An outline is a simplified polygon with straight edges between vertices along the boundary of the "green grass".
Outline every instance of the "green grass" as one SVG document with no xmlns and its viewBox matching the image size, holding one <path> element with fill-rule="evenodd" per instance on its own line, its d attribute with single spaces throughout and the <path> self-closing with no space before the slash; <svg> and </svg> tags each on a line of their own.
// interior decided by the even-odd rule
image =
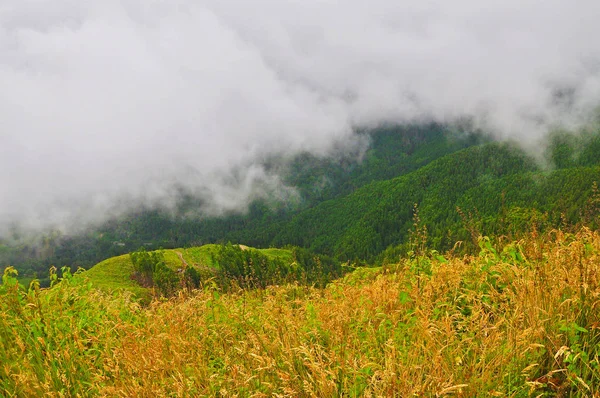
<svg viewBox="0 0 600 398">
<path fill-rule="evenodd" d="M 93 286 L 104 291 L 113 291 L 122 290 L 131 292 L 139 298 L 149 298 L 150 294 L 150 290 L 141 286 L 135 281 L 130 278 L 133 272 L 133 265 L 128 254 L 107 259 L 98 264 L 87 271 L 81 274 L 86 277 Z"/>
<path fill-rule="evenodd" d="M 285 249 L 274 248 L 271 248 L 267 249 L 258 249 L 258 251 L 270 258 L 273 259 L 278 259 L 289 263 L 293 262 L 293 258 L 291 250 Z"/>
</svg>

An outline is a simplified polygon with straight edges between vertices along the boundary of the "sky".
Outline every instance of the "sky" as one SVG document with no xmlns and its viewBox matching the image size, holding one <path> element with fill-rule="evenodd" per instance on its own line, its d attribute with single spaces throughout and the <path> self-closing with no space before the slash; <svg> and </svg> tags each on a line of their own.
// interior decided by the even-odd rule
<svg viewBox="0 0 600 398">
<path fill-rule="evenodd" d="M 600 103 L 600 3 L 596 0 L 457 0 L 453 1 L 357 0 L 1 0 L 0 5 L 0 234 L 16 221 L 28 228 L 60 227 L 66 230 L 98 223 L 141 206 L 172 209 L 177 201 L 177 187 L 204 199 L 206 212 L 242 211 L 250 200 L 263 196 L 287 198 L 294 190 L 283 185 L 279 176 L 265 170 L 260 162 L 272 155 L 291 156 L 304 150 L 323 157 L 341 149 L 354 150 L 360 143 L 354 131 L 383 124 L 428 121 L 450 123 L 467 118 L 499 139 L 514 139 L 527 148 L 540 148 L 547 131 L 558 126 L 573 128 L 587 124 Z"/>
</svg>

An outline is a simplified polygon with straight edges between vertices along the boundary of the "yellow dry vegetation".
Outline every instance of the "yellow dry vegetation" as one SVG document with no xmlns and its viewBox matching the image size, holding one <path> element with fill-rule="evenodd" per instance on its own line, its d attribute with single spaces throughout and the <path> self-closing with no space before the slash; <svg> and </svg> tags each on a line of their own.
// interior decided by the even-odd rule
<svg viewBox="0 0 600 398">
<path fill-rule="evenodd" d="M 0 353 L 0 396 L 63 396 L 180 397 L 203 396 L 278 397 L 507 396 L 597 396 L 600 392 L 600 283 L 600 235 L 587 229 L 571 234 L 556 230 L 542 236 L 534 232 L 523 240 L 498 247 L 485 237 L 480 240 L 480 255 L 459 257 L 434 253 L 377 269 L 352 273 L 322 289 L 296 285 L 223 293 L 215 289 L 183 293 L 172 299 L 153 302 L 144 309 L 124 296 L 111 296 L 80 284 L 63 281 L 46 294 L 30 293 L 26 298 L 7 300 L 0 317 L 0 337 L 5 350 Z M 29 339 L 34 324 L 46 327 L 35 339 Z M 4 295 L 9 298 L 12 290 L 5 288 Z"/>
</svg>

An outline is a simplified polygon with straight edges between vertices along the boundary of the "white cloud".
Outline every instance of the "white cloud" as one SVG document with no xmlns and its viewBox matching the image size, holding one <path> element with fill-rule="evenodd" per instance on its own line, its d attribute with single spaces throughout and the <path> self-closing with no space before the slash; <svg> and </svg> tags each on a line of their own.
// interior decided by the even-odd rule
<svg viewBox="0 0 600 398">
<path fill-rule="evenodd" d="M 538 141 L 550 124 L 560 123 L 571 125 L 583 122 L 600 100 L 600 4 L 596 1 L 521 0 L 487 1 L 323 0 L 170 0 L 4 0 L 0 6 L 0 225 L 19 219 L 35 226 L 93 222 L 140 204 L 173 206 L 173 183 L 204 196 L 213 211 L 239 209 L 258 192 L 255 186 L 281 188 L 277 178 L 258 167 L 256 161 L 270 154 L 310 151 L 325 155 L 339 140 L 352 142 L 352 127 L 431 118 L 443 122 L 470 115 L 500 137 L 516 138 L 528 146 Z M 570 100 L 558 105 L 553 96 L 557 89 L 572 93 Z M 230 184 L 232 170 L 236 170 L 238 184 Z"/>
</svg>

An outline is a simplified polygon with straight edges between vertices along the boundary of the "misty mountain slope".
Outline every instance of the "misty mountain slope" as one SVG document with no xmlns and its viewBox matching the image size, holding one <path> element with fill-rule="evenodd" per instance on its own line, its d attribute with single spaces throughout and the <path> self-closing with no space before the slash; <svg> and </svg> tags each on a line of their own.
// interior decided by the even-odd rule
<svg viewBox="0 0 600 398">
<path fill-rule="evenodd" d="M 357 153 L 343 153 L 333 157 L 317 157 L 306 153 L 290 159 L 266 159 L 266 166 L 273 168 L 278 167 L 286 184 L 294 187 L 299 195 L 299 200 L 276 204 L 259 201 L 252 202 L 246 214 L 228 214 L 217 217 L 196 217 L 176 216 L 160 210 L 142 210 L 128 216 L 108 222 L 96 230 L 76 236 L 62 237 L 61 243 L 52 250 L 52 255 L 32 257 L 24 250 L 5 256 L 5 260 L 22 268 L 37 269 L 44 273 L 49 264 L 65 264 L 89 267 L 102 259 L 136 250 L 141 246 L 152 248 L 164 247 L 169 248 L 225 241 L 242 242 L 251 246 L 268 247 L 279 232 L 296 213 L 331 198 L 341 197 L 372 181 L 381 180 L 411 172 L 446 154 L 456 151 L 480 141 L 481 137 L 464 133 L 458 134 L 443 126 L 431 124 L 382 128 L 360 134 L 371 143 L 363 157 L 359 159 Z"/>
<path fill-rule="evenodd" d="M 246 214 L 234 214 L 217 217 L 206 217 L 201 220 L 181 218 L 175 221 L 171 217 L 152 211 L 139 214 L 123 223 L 122 234 L 115 234 L 115 230 L 106 230 L 117 240 L 125 240 L 131 234 L 140 239 L 156 240 L 157 235 L 164 235 L 169 230 L 170 245 L 189 241 L 191 236 L 203 243 L 226 238 L 236 241 L 247 242 L 251 245 L 265 245 L 273 238 L 283 223 L 287 222 L 295 213 L 314 206 L 325 200 L 344 196 L 371 182 L 384 180 L 409 173 L 443 156 L 482 141 L 483 137 L 465 133 L 458 134 L 440 125 L 428 124 L 422 125 L 389 127 L 363 133 L 364 137 L 369 140 L 369 147 L 360 160 L 357 153 L 341 154 L 331 157 L 318 157 L 305 153 L 290 160 L 272 160 L 266 162 L 284 162 L 285 166 L 278 170 L 286 184 L 294 188 L 300 197 L 285 203 L 269 203 L 259 200 L 252 202 Z"/>
<path fill-rule="evenodd" d="M 267 0 L 241 7 L 238 1 L 204 1 L 150 2 L 127 0 L 98 5 L 94 2 L 5 0 L 0 12 L 1 40 L 0 80 L 7 95 L 0 97 L 3 125 L 0 169 L 12 172 L 0 174 L 0 186 L 7 187 L 0 198 L 0 231 L 5 234 L 15 222 L 36 229 L 87 225 L 153 206 L 172 210 L 173 181 L 191 192 L 202 193 L 205 204 L 215 211 L 239 210 L 255 198 L 255 188 L 273 188 L 278 179 L 257 165 L 264 158 L 310 153 L 318 157 L 331 154 L 340 142 L 353 143 L 356 131 L 386 124 L 413 122 L 459 123 L 467 120 L 499 139 L 515 139 L 532 146 L 558 125 L 576 129 L 587 124 L 600 104 L 600 47 L 592 38 L 598 37 L 600 12 L 596 0 L 580 0 L 575 8 L 570 2 L 495 1 L 482 8 L 473 7 L 472 1 L 411 3 L 386 0 L 367 6 L 359 0 L 346 1 L 342 7 L 334 2 L 316 2 L 308 10 L 302 3 Z"/>
<path fill-rule="evenodd" d="M 600 167 L 573 167 L 544 172 L 521 151 L 509 145 L 488 144 L 483 146 L 469 148 L 437 160 L 413 173 L 386 181 L 372 183 L 343 198 L 328 201 L 295 216 L 274 240 L 275 245 L 286 242 L 303 246 L 344 259 L 373 259 L 391 245 L 404 247 L 400 252 L 408 251 L 409 231 L 413 229 L 413 205 L 418 204 L 420 223 L 427 227 L 430 248 L 448 251 L 457 240 L 471 242 L 472 231 L 488 235 L 524 232 L 529 229 L 532 222 L 541 227 L 556 227 L 562 223 L 595 222 L 588 213 L 599 210 L 586 208 L 596 193 L 593 189 L 594 183 L 600 181 Z"/>
<path fill-rule="evenodd" d="M 372 144 L 361 163 L 336 164 L 335 160 L 299 158 L 288 178 L 295 183 L 305 202 L 299 209 L 274 210 L 265 203 L 256 202 L 251 205 L 248 214 L 208 219 L 202 221 L 184 220 L 170 225 L 171 237 L 212 241 L 229 240 L 261 247 L 293 244 L 344 258 L 372 258 L 391 244 L 405 243 L 412 221 L 412 208 L 415 202 L 419 204 L 423 219 L 430 229 L 430 238 L 436 248 L 445 249 L 456 239 L 467 237 L 463 220 L 456 210 L 457 206 L 478 219 L 483 233 L 501 233 L 502 228 L 492 224 L 502 221 L 493 215 L 505 207 L 522 207 L 550 213 L 550 221 L 556 225 L 563 211 L 570 223 L 579 220 L 578 209 L 589 195 L 593 181 L 598 179 L 594 168 L 579 168 L 600 164 L 600 134 L 595 130 L 582 134 L 555 133 L 543 156 L 558 169 L 553 172 L 534 161 L 515 145 L 499 144 L 485 144 L 458 151 L 482 141 L 482 137 L 465 135 L 454 138 L 448 130 L 435 125 L 380 129 L 371 135 Z M 132 221 L 143 231 L 144 216 Z M 145 231 L 160 230 L 157 224 Z M 325 186 L 319 183 L 325 176 L 328 182 Z M 154 217 L 157 223 L 161 223 L 161 217 Z"/>
<path fill-rule="evenodd" d="M 480 184 L 486 178 L 499 178 L 503 176 L 534 170 L 536 165 L 522 153 L 508 145 L 491 144 L 466 149 L 439 159 L 413 173 L 389 180 L 372 183 L 343 198 L 328 201 L 295 216 L 289 224 L 275 237 L 275 244 L 286 242 L 303 246 L 343 258 L 372 258 L 391 244 L 397 244 L 404 241 L 412 224 L 413 205 L 417 202 L 422 209 L 422 213 L 428 215 L 426 222 L 438 222 L 447 218 L 454 220 L 457 216 L 455 208 L 456 202 L 465 191 Z"/>
<path fill-rule="evenodd" d="M 345 195 L 371 182 L 384 180 L 410 173 L 445 155 L 486 140 L 481 134 L 457 132 L 446 126 L 431 123 L 379 128 L 362 134 L 369 142 L 369 147 L 358 162 L 355 156 L 339 156 L 318 158 L 307 153 L 296 157 L 283 173 L 285 182 L 298 190 L 305 205 L 309 207 L 317 202 Z"/>
<path fill-rule="evenodd" d="M 559 225 L 562 213 L 566 222 L 574 223 L 581 220 L 582 209 L 591 194 L 592 182 L 599 180 L 596 166 L 600 163 L 600 135 L 596 132 L 577 135 L 556 133 L 551 140 L 544 156 L 555 168 L 543 168 L 514 145 L 493 143 L 468 146 L 483 141 L 478 136 L 454 137 L 445 129 L 432 125 L 428 127 L 411 127 L 379 130 L 372 135 L 372 144 L 361 162 L 336 163 L 336 159 L 301 157 L 291 164 L 288 179 L 298 184 L 298 192 L 304 196 L 301 203 L 281 203 L 276 206 L 263 201 L 254 201 L 246 214 L 233 214 L 202 219 L 171 215 L 157 210 L 142 211 L 125 219 L 112 221 L 97 231 L 62 239 L 62 244 L 42 250 L 24 248 L 19 252 L 4 248 L 5 257 L 12 254 L 16 265 L 28 276 L 36 269 L 42 277 L 50 264 L 90 267 L 105 258 L 133 251 L 143 246 L 148 248 L 198 246 L 208 243 L 232 241 L 258 247 L 296 245 L 343 259 L 375 259 L 388 248 L 395 248 L 383 255 L 406 251 L 414 204 L 418 204 L 422 222 L 428 229 L 431 247 L 446 250 L 457 240 L 470 241 L 474 228 L 487 235 L 527 230 L 531 217 L 536 217 L 547 225 Z M 401 173 L 390 180 L 386 177 L 391 173 Z M 326 177 L 327 185 L 319 184 Z"/>
</svg>

